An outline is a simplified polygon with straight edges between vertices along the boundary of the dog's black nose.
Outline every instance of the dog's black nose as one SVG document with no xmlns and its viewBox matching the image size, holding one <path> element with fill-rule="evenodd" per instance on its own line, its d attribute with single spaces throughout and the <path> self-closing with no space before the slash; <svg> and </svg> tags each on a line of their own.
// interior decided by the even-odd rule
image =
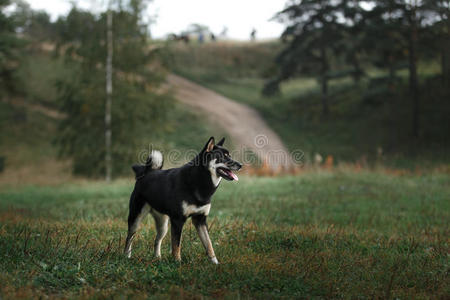
<svg viewBox="0 0 450 300">
<path fill-rule="evenodd" d="M 239 171 L 241 169 L 243 165 L 241 163 L 237 162 L 236 161 L 238 168 Z"/>
</svg>

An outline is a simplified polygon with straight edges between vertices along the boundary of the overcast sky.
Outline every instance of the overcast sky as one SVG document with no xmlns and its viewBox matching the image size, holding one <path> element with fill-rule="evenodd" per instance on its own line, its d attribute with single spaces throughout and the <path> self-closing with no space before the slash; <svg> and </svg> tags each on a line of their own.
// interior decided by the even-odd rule
<svg viewBox="0 0 450 300">
<path fill-rule="evenodd" d="M 272 38 L 279 37 L 283 29 L 283 25 L 273 21 L 269 21 L 273 16 L 277 12 L 284 8 L 286 0 L 174 0 L 154 0 L 149 6 L 145 15 L 150 16 L 157 16 L 156 23 L 152 25 L 151 30 L 153 36 L 158 38 L 163 37 L 169 33 L 173 32 L 178 33 L 187 28 L 188 24 L 197 23 L 207 25 L 214 33 L 218 34 L 222 31 L 224 27 L 228 27 L 228 37 L 236 39 L 248 39 L 252 28 L 256 28 L 257 32 L 257 38 Z M 44 9 L 55 19 L 60 15 L 66 14 L 71 9 L 71 1 L 67 0 L 28 0 L 32 8 L 37 9 Z M 108 2 L 105 0 L 91 1 L 87 0 L 76 0 L 77 5 L 81 8 L 95 11 L 99 11 L 103 3 Z"/>
</svg>

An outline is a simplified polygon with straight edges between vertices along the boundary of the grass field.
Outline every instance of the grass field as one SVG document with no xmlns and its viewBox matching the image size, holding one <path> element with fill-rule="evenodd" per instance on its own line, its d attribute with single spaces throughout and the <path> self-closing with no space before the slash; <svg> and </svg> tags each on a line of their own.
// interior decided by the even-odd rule
<svg viewBox="0 0 450 300">
<path fill-rule="evenodd" d="M 295 177 L 261 178 L 243 177 L 236 183 L 223 182 L 214 198 L 210 218 L 210 233 L 220 265 L 211 265 L 189 220 L 184 231 L 181 264 L 174 262 L 169 255 L 169 238 L 164 239 L 162 261 L 153 260 L 151 246 L 155 233 L 153 222 L 146 220 L 137 237 L 132 258 L 127 260 L 121 253 L 126 231 L 127 202 L 133 182 L 122 180 L 109 185 L 97 182 L 48 186 L 4 187 L 0 188 L 0 294 L 2 298 L 109 298 L 113 297 L 154 298 L 199 298 L 203 296 L 214 298 L 372 298 L 445 298 L 450 292 L 448 277 L 449 263 L 450 177 L 444 174 L 392 176 L 381 172 L 353 172 L 338 169 L 332 172 L 324 171 L 309 172 Z"/>
</svg>

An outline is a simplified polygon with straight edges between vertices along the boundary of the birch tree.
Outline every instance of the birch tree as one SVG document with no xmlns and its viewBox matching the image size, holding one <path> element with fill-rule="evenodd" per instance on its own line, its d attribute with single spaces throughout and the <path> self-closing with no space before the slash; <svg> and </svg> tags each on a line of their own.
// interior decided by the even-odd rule
<svg viewBox="0 0 450 300">
<path fill-rule="evenodd" d="M 107 182 L 111 181 L 112 168 L 111 145 L 112 134 L 111 129 L 111 117 L 112 95 L 113 90 L 112 79 L 112 74 L 113 70 L 112 66 L 113 54 L 113 15 L 110 6 L 107 13 L 107 48 L 106 71 L 106 92 L 105 115 L 105 167 L 106 171 L 105 178 Z"/>
</svg>

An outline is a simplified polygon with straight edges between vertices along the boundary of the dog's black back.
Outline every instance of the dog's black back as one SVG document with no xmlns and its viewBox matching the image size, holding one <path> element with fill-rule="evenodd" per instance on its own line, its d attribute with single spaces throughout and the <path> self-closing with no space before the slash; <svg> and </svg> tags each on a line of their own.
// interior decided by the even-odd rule
<svg viewBox="0 0 450 300">
<path fill-rule="evenodd" d="M 136 182 L 135 187 L 135 194 L 136 202 L 148 203 L 149 205 L 160 213 L 175 217 L 183 218 L 182 201 L 199 206 L 205 205 L 211 203 L 211 197 L 214 193 L 216 188 L 210 179 L 211 175 L 205 168 L 189 163 L 181 167 L 164 170 L 153 170 L 149 172 L 141 179 Z"/>
</svg>

